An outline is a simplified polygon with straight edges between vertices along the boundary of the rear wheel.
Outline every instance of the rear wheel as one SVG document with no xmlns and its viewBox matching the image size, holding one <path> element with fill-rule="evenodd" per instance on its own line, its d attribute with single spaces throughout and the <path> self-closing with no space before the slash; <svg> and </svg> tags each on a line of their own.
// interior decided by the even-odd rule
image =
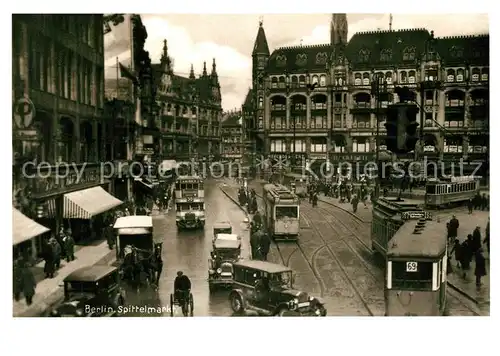
<svg viewBox="0 0 500 356">
<path fill-rule="evenodd" d="M 238 314 L 242 314 L 244 311 L 243 303 L 242 299 L 240 295 L 236 293 L 233 293 L 230 298 L 231 309 L 232 309 L 234 313 Z"/>
</svg>

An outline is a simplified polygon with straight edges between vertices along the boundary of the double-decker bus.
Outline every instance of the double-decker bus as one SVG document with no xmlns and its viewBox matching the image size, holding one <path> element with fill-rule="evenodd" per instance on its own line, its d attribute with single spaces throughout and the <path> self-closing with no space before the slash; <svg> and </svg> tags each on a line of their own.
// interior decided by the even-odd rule
<svg viewBox="0 0 500 356">
<path fill-rule="evenodd" d="M 263 189 L 263 196 L 265 211 L 265 216 L 266 226 L 270 235 L 274 237 L 275 240 L 297 240 L 299 233 L 299 221 L 300 215 L 299 206 L 300 202 L 298 197 L 286 187 L 280 184 L 266 184 Z"/>
<path fill-rule="evenodd" d="M 176 224 L 179 229 L 186 228 L 203 228 L 205 224 L 204 184 L 203 179 L 198 176 L 179 176 L 176 181 L 175 186 L 176 223 Z"/>
</svg>

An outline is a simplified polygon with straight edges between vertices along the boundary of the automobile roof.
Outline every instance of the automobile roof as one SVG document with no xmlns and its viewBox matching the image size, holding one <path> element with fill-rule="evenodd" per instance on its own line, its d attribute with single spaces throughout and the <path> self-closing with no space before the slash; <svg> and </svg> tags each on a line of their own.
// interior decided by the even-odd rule
<svg viewBox="0 0 500 356">
<path fill-rule="evenodd" d="M 116 271 L 118 267 L 103 265 L 95 265 L 93 266 L 88 266 L 78 269 L 71 273 L 66 277 L 65 277 L 64 281 L 76 281 L 89 282 L 93 282 L 97 281 L 110 274 Z"/>
<path fill-rule="evenodd" d="M 214 245 L 215 249 L 237 249 L 241 247 L 241 241 L 239 240 L 231 240 L 217 239 L 214 241 Z"/>
<path fill-rule="evenodd" d="M 269 273 L 278 273 L 291 271 L 291 269 L 287 267 L 282 265 L 264 261 L 254 260 L 241 260 L 233 264 L 233 266 L 238 266 L 255 269 L 262 270 Z"/>
<path fill-rule="evenodd" d="M 218 221 L 214 223 L 213 227 L 214 229 L 219 228 L 230 228 L 232 227 L 230 222 L 226 221 Z"/>
<path fill-rule="evenodd" d="M 127 216 L 118 218 L 115 223 L 114 226 L 115 229 L 128 228 L 133 228 L 140 227 L 151 228 L 153 227 L 152 218 L 151 216 L 143 215 L 135 215 L 131 216 Z"/>
<path fill-rule="evenodd" d="M 235 234 L 220 233 L 216 234 L 216 240 L 221 240 L 238 241 L 242 239 L 236 234 Z"/>
</svg>

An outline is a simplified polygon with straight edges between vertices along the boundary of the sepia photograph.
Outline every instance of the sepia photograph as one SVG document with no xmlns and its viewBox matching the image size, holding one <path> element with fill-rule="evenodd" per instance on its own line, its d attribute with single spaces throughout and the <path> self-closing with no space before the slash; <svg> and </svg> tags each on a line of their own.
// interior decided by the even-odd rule
<svg viewBox="0 0 500 356">
<path fill-rule="evenodd" d="M 76 13 L 12 14 L 12 314 L 13 318 L 93 317 L 323 317 L 490 316 L 490 21 L 487 14 L 337 13 L 286 14 Z"/>
</svg>

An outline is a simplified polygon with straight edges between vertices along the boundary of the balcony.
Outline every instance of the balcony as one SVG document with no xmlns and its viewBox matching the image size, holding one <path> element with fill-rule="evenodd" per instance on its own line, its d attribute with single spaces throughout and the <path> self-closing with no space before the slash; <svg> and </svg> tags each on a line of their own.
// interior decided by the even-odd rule
<svg viewBox="0 0 500 356">
<path fill-rule="evenodd" d="M 354 102 L 352 109 L 351 107 L 351 111 L 353 114 L 358 113 L 369 113 L 372 111 L 371 104 L 370 102 Z"/>
<path fill-rule="evenodd" d="M 372 128 L 369 121 L 359 121 L 353 120 L 352 125 L 352 129 L 359 130 L 371 130 Z"/>
</svg>

